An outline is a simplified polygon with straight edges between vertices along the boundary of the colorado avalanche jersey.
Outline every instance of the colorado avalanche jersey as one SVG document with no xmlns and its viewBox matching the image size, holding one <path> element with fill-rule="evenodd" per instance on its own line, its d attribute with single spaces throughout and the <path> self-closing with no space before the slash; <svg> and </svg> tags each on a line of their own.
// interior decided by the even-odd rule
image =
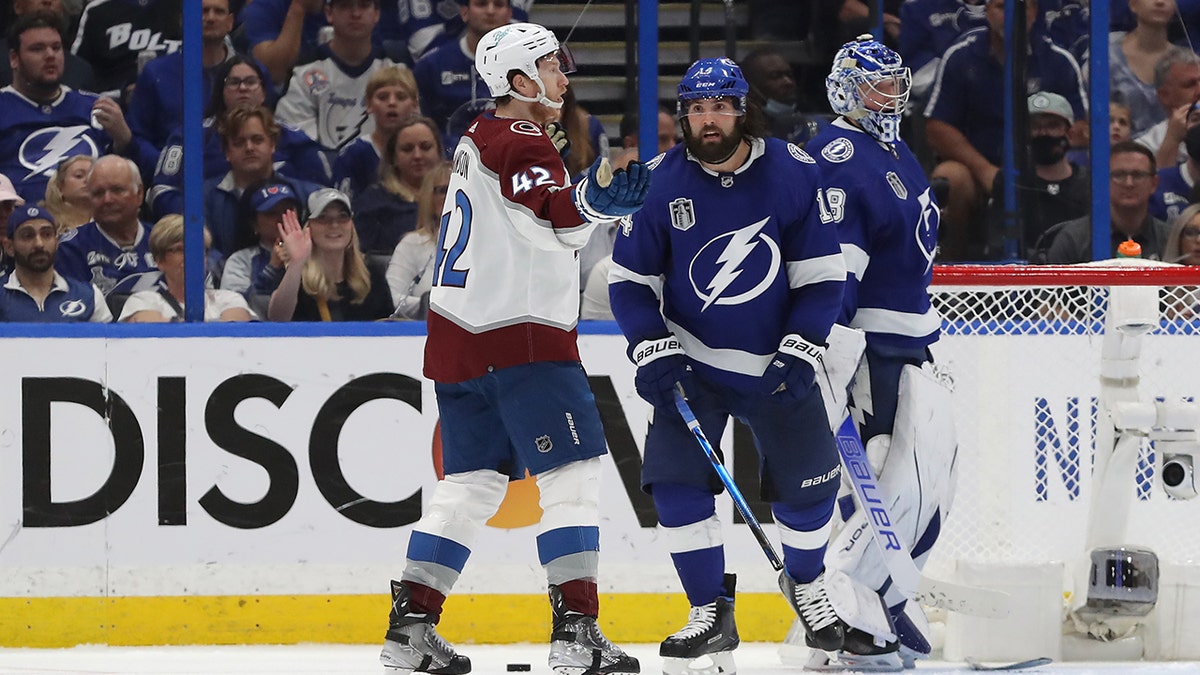
<svg viewBox="0 0 1200 675">
<path fill-rule="evenodd" d="M 378 54 L 359 66 L 349 66 L 333 55 L 326 44 L 320 48 L 318 60 L 294 68 L 287 92 L 278 103 L 276 110 L 277 119 L 300 130 L 327 149 L 336 151 L 360 135 L 369 135 L 374 129 L 374 119 L 367 115 L 364 101 L 367 82 L 374 73 L 382 68 L 393 65 L 392 61 Z"/>
<path fill-rule="evenodd" d="M 56 274 L 51 290 L 42 302 L 37 301 L 24 289 L 15 273 L 10 273 L 0 279 L 0 322 L 29 322 L 52 323 L 91 322 L 111 322 L 113 317 L 99 289 L 89 283 L 72 279 Z"/>
<path fill-rule="evenodd" d="M 528 121 L 497 118 L 487 112 L 472 123 L 455 150 L 447 198 L 444 205 L 431 291 L 425 357 L 425 374 L 432 380 L 450 383 L 476 378 L 492 370 L 541 361 L 579 361 L 575 330 L 579 311 L 579 275 L 576 251 L 585 245 L 596 223 L 586 221 L 576 207 L 562 158 L 540 126 Z"/>
<path fill-rule="evenodd" d="M 136 81 L 138 56 L 140 52 L 149 51 L 159 55 L 177 51 L 182 45 L 182 0 L 91 0 L 84 9 L 71 52 L 87 60 L 93 66 L 98 89 L 103 93 L 116 95 Z"/>
<path fill-rule="evenodd" d="M 58 98 L 48 103 L 39 104 L 18 93 L 10 86 L 0 89 L 0 171 L 9 177 L 18 192 L 27 203 L 36 203 L 43 198 L 47 182 L 62 160 L 75 155 L 85 154 L 97 158 L 111 147 L 111 137 L 104 131 L 91 126 L 91 110 L 97 95 L 72 90 L 64 86 Z"/>
<path fill-rule="evenodd" d="M 939 209 L 923 170 L 903 141 L 897 141 L 894 150 L 840 118 L 816 136 L 806 147 L 819 164 L 829 218 L 837 225 L 847 268 L 847 281 L 839 323 L 864 330 L 870 343 L 920 350 L 938 339 L 941 321 L 928 296 L 938 235 Z"/>
<path fill-rule="evenodd" d="M 651 161 L 653 180 L 643 207 L 621 226 L 616 238 L 609 280 L 613 314 L 631 345 L 674 333 L 697 372 L 718 383 L 744 391 L 753 391 L 784 336 L 795 332 L 813 344 L 824 344 L 840 308 L 846 270 L 840 251 L 836 226 L 826 221 L 818 204 L 819 178 L 815 161 L 801 149 L 778 139 L 753 139 L 749 159 L 737 171 L 718 174 L 704 167 L 681 145 Z"/>
<path fill-rule="evenodd" d="M 158 271 L 148 244 L 149 226 L 139 223 L 139 231 L 133 246 L 121 246 L 100 229 L 94 221 L 64 233 L 61 237 L 55 263 L 55 270 L 67 278 L 91 283 L 107 294 L 122 278 L 135 274 Z"/>
</svg>

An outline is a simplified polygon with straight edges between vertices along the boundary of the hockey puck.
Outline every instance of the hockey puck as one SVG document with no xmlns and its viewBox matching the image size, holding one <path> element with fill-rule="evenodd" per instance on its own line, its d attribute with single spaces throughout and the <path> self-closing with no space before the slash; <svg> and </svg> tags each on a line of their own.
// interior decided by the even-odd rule
<svg viewBox="0 0 1200 675">
<path fill-rule="evenodd" d="M 527 663 L 509 663 L 506 668 L 507 672 L 527 672 L 531 671 L 531 665 Z"/>
</svg>

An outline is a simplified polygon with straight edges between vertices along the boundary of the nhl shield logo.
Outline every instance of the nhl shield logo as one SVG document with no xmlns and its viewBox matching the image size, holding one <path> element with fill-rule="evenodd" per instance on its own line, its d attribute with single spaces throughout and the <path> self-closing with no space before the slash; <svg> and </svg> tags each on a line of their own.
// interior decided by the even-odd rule
<svg viewBox="0 0 1200 675">
<path fill-rule="evenodd" d="M 543 435 L 536 438 L 535 441 L 536 448 L 539 453 L 545 454 L 550 452 L 553 446 L 552 439 L 547 435 Z"/>
<path fill-rule="evenodd" d="M 672 226 L 677 229 L 685 231 L 692 227 L 696 223 L 693 204 L 690 198 L 681 197 L 672 201 L 669 205 L 671 216 Z"/>
<path fill-rule="evenodd" d="M 898 175 L 892 171 L 888 171 L 886 174 L 886 179 L 893 191 L 900 200 L 905 200 L 908 195 L 907 189 Z"/>
</svg>

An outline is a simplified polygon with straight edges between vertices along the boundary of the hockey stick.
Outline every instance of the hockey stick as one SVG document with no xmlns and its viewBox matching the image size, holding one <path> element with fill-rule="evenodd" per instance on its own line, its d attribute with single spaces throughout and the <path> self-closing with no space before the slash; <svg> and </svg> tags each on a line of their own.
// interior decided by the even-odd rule
<svg viewBox="0 0 1200 675">
<path fill-rule="evenodd" d="M 985 665 L 977 660 L 967 657 L 966 662 L 969 668 L 974 671 L 996 672 L 1003 671 L 1015 671 L 1029 669 L 1038 667 L 1052 663 L 1052 659 L 1045 657 L 1041 657 L 1023 661 L 1000 665 L 992 666 Z"/>
<path fill-rule="evenodd" d="M 892 526 L 893 520 L 886 506 L 887 500 L 874 475 L 852 416 L 847 416 L 838 430 L 835 441 L 861 508 L 865 509 L 872 536 L 879 549 L 893 582 L 902 594 L 923 604 L 971 615 L 1002 619 L 1009 614 L 1008 595 L 1000 591 L 962 585 L 923 577 L 913 560 L 909 551 Z"/>
<path fill-rule="evenodd" d="M 783 564 L 772 543 L 766 535 L 757 519 L 753 514 L 743 496 L 702 430 L 700 425 L 687 402 L 681 385 L 677 382 L 674 391 L 676 408 L 701 447 L 713 468 L 729 493 L 736 507 L 751 530 L 774 570 L 779 571 L 783 569 Z"/>
</svg>

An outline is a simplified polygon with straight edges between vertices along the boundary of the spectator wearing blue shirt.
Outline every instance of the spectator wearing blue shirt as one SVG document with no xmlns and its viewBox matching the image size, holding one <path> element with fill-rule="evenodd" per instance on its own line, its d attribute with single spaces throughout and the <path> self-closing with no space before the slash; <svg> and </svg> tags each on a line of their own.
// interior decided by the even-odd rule
<svg viewBox="0 0 1200 675">
<path fill-rule="evenodd" d="M 55 271 L 55 258 L 59 243 L 58 226 L 49 212 L 36 206 L 29 205 L 17 208 L 8 218 L 4 246 L 6 254 L 14 260 L 15 269 L 0 279 L 0 321 L 11 322 L 111 322 L 112 316 L 101 291 L 91 283 L 67 278 Z"/>
<path fill-rule="evenodd" d="M 1167 114 L 1165 118 L 1140 134 L 1134 135 L 1134 140 L 1154 152 L 1159 166 L 1169 167 L 1183 160 L 1186 154 L 1183 142 L 1194 106 L 1200 98 L 1200 60 L 1194 52 L 1173 45 L 1154 67 L 1154 81 L 1157 99 Z"/>
<path fill-rule="evenodd" d="M 136 144 L 143 147 L 138 156 L 149 159 L 140 167 L 144 179 L 148 181 L 153 177 L 156 162 L 172 133 L 182 128 L 184 99 L 183 78 L 183 53 L 179 50 L 149 61 L 138 76 L 137 83 L 130 102 L 127 120 Z M 203 101 L 211 98 L 214 73 L 218 66 L 235 54 L 227 35 L 232 31 L 234 19 L 229 6 L 229 0 L 201 0 L 202 73 L 201 82 Z"/>
<path fill-rule="evenodd" d="M 88 176 L 87 182 L 93 205 L 93 221 L 62 234 L 55 267 L 63 276 L 93 283 L 105 294 L 125 277 L 157 270 L 148 245 L 149 225 L 139 220 L 138 213 L 143 201 L 142 183 L 136 163 L 121 157 L 106 154 L 95 162 Z"/>
<path fill-rule="evenodd" d="M 911 106 L 916 103 L 919 109 L 926 102 L 942 57 L 953 43 L 966 32 L 986 25 L 983 2 L 976 0 L 910 0 L 901 6 L 899 15 L 902 28 L 899 38 L 899 52 L 912 73 Z"/>
<path fill-rule="evenodd" d="M 240 16 L 252 55 L 262 63 L 274 82 L 286 83 L 294 66 L 301 61 L 302 54 L 306 49 L 311 51 L 317 46 L 319 33 L 327 24 L 324 8 L 325 0 L 255 0 L 246 5 Z"/>
<path fill-rule="evenodd" d="M 459 11 L 466 28 L 459 39 L 447 42 L 425 54 L 413 67 L 420 94 L 422 114 L 433 119 L 444 135 L 443 143 L 445 147 L 454 147 L 465 126 L 492 100 L 489 89 L 474 68 L 474 54 L 479 41 L 484 34 L 511 21 L 513 12 L 509 0 L 469 0 Z M 455 134 L 448 130 L 450 126 L 459 127 Z M 450 125 L 452 116 L 458 122 Z"/>
<path fill-rule="evenodd" d="M 996 103 L 1004 100 L 1004 0 L 989 0 L 986 9 L 987 26 L 968 32 L 954 44 L 942 59 L 925 112 L 927 141 L 940 160 L 931 175 L 948 183 L 949 193 L 943 211 L 941 224 L 944 235 L 941 246 L 946 259 L 961 260 L 980 255 L 983 241 L 979 212 L 991 194 L 1003 160 L 1004 109 Z M 1076 120 L 1087 120 L 1087 111 L 1081 73 L 1073 57 L 1040 33 L 1030 32 L 1026 76 L 1030 92 L 1047 91 L 1058 93 L 1070 103 Z M 1031 0 L 1026 5 L 1026 26 L 1031 29 L 1037 17 L 1037 3 Z"/>
<path fill-rule="evenodd" d="M 1176 165 L 1169 165 L 1158 171 L 1158 185 L 1150 203 L 1150 214 L 1156 218 L 1170 222 L 1195 200 L 1196 185 L 1200 175 L 1200 113 L 1195 113 L 1185 136 L 1186 159 Z"/>
<path fill-rule="evenodd" d="M 225 257 L 253 243 L 257 237 L 241 216 L 241 201 L 244 191 L 251 186 L 264 181 L 274 181 L 288 184 L 302 201 L 322 186 L 287 177 L 275 171 L 273 158 L 281 131 L 269 109 L 259 106 L 239 106 L 229 111 L 219 119 L 218 130 L 230 169 L 225 175 L 206 179 L 203 188 L 205 221 L 212 233 L 213 250 Z"/>
<path fill-rule="evenodd" d="M 304 218 L 303 207 L 299 197 L 290 185 L 284 182 L 264 182 L 248 188 L 243 197 L 244 206 L 242 216 L 253 228 L 258 241 L 233 253 L 225 264 L 221 280 L 221 289 L 240 293 L 258 317 L 266 317 L 270 297 L 282 278 L 287 261 L 286 252 L 280 240 L 279 229 L 284 212 L 291 211 Z"/>
</svg>

